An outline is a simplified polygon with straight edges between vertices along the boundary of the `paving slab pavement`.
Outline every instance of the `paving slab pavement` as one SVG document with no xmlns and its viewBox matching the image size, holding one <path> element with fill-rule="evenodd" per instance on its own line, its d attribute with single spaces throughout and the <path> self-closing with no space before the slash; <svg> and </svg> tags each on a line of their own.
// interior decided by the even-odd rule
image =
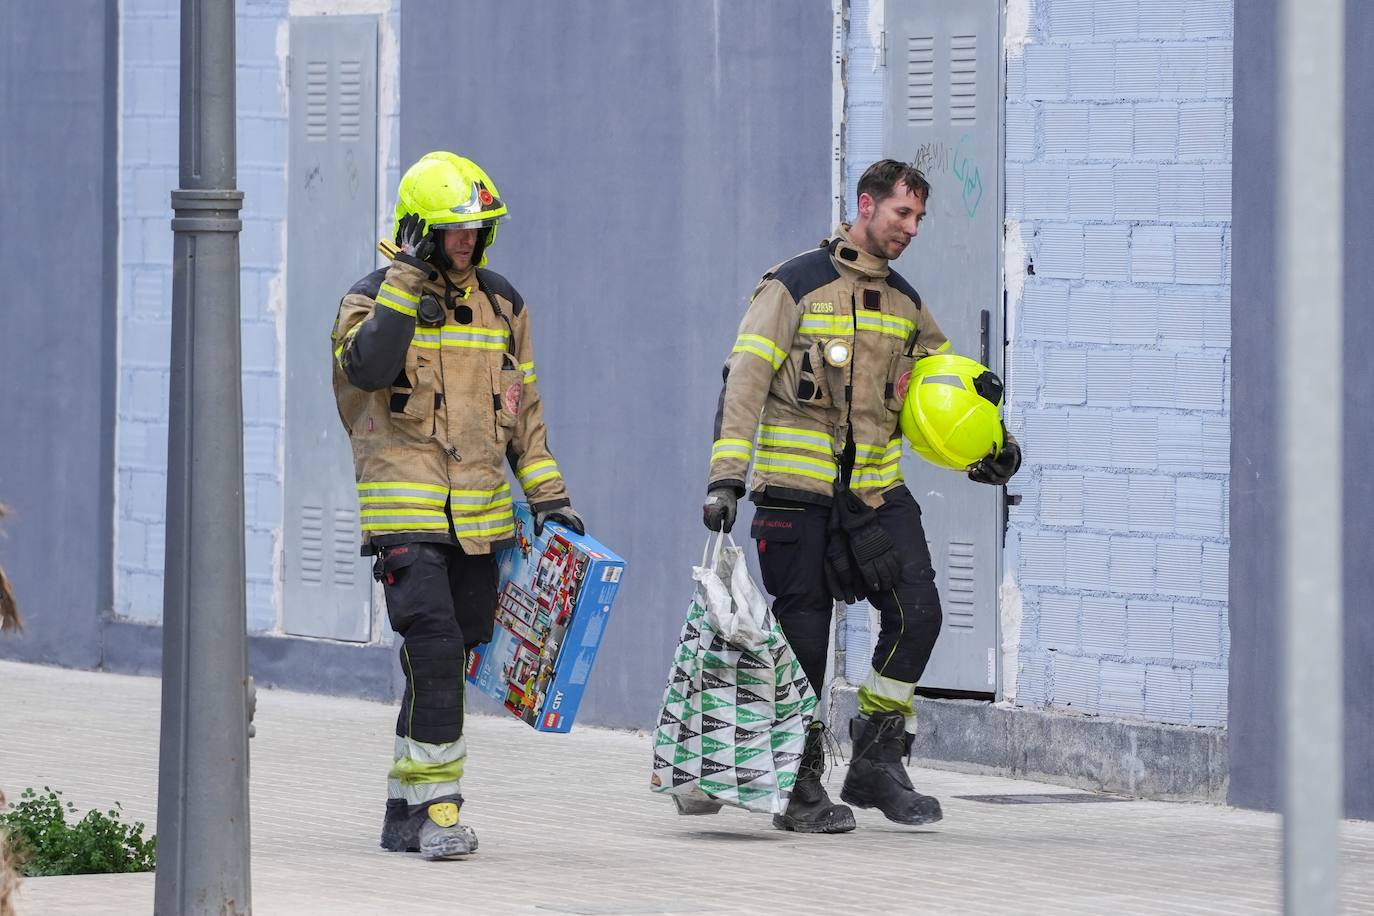
<svg viewBox="0 0 1374 916">
<path fill-rule="evenodd" d="M 477 830 L 482 848 L 467 860 L 435 863 L 377 847 L 395 711 L 383 703 L 260 689 L 252 756 L 253 911 L 258 914 L 587 914 L 1006 914 L 1246 914 L 1279 912 L 1279 819 L 1272 815 L 1214 806 L 1137 800 L 1078 804 L 990 804 L 957 796 L 1081 793 L 1037 783 L 912 767 L 915 785 L 943 800 L 945 821 L 927 828 L 902 828 L 869 811 L 857 811 L 859 830 L 843 836 L 802 836 L 773 831 L 766 816 L 730 809 L 711 817 L 678 817 L 670 801 L 647 790 L 652 743 L 646 734 L 580 727 L 567 735 L 542 734 L 511 718 L 472 716 L 463 818 Z M 159 690 L 158 679 L 0 662 L 0 787 L 13 801 L 25 787 L 53 786 L 83 809 L 121 803 L 128 816 L 155 826 Z M 18 897 L 19 916 L 152 913 L 152 874 L 25 879 Z M 1374 822 L 1347 822 L 1344 827 L 1345 912 L 1374 914 Z M 841 764 L 827 778 L 834 797 L 844 776 Z"/>
</svg>

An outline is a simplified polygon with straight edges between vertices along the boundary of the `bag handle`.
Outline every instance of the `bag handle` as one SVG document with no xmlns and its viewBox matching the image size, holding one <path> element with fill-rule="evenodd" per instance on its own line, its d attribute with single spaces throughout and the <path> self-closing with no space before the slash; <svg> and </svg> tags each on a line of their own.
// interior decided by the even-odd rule
<svg viewBox="0 0 1374 916">
<path fill-rule="evenodd" d="M 726 546 L 735 547 L 736 545 L 731 534 L 723 531 L 709 533 L 704 549 L 701 564 L 701 568 L 714 569 L 718 563 L 721 551 Z"/>
</svg>

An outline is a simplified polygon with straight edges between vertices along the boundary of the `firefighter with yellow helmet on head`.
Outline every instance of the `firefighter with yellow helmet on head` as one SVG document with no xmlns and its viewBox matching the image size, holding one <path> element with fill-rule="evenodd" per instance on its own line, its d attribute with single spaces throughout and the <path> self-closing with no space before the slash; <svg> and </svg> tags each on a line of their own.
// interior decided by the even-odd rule
<svg viewBox="0 0 1374 916">
<path fill-rule="evenodd" d="M 931 559 L 916 502 L 902 480 L 899 420 L 911 385 L 933 385 L 913 402 L 913 418 L 948 455 L 979 436 L 992 447 L 967 457 L 968 477 L 981 483 L 1004 484 L 1020 466 L 1020 450 L 995 415 L 1002 384 L 986 370 L 966 386 L 953 370 L 929 376 L 917 368 L 926 356 L 940 361 L 950 344 L 915 289 L 889 266 L 916 236 L 931 188 L 919 170 L 893 159 L 873 164 L 858 182 L 858 217 L 815 248 L 769 270 L 754 292 L 725 366 L 703 514 L 708 529 L 730 531 L 748 476 L 756 509 L 752 529 L 764 585 L 774 598 L 773 611 L 812 686 L 820 693 L 826 665 L 834 600 L 868 599 L 880 611 L 881 627 L 869 676 L 859 691 L 859 714 L 849 724 L 854 749 L 840 798 L 907 825 L 940 820 L 940 802 L 915 790 L 903 765 L 914 733 L 914 691 L 938 637 L 942 616 Z M 822 784 L 824 758 L 822 724 L 810 727 L 788 807 L 773 820 L 780 829 L 812 833 L 842 833 L 856 827 L 851 809 L 831 801 Z M 990 398 L 991 414 L 954 397 L 938 398 L 938 384 Z"/>
<path fill-rule="evenodd" d="M 394 242 L 380 245 L 392 263 L 359 280 L 342 299 L 333 332 L 333 382 L 339 414 L 350 438 L 355 463 L 364 553 L 375 557 L 373 573 L 384 585 L 390 624 L 401 637 L 400 658 L 407 684 L 399 715 L 381 845 L 392 851 L 417 851 L 429 858 L 454 858 L 477 850 L 476 834 L 458 819 L 466 748 L 463 733 L 465 663 L 468 651 L 492 638 L 497 600 L 495 551 L 515 543 L 513 496 L 504 471 L 508 462 L 535 514 L 537 532 L 552 519 L 582 534 L 582 521 L 572 508 L 557 464 L 549 449 L 533 356 L 529 310 L 509 280 L 483 266 L 507 208 L 491 178 L 475 163 L 450 152 L 433 152 L 407 169 L 398 189 Z"/>
</svg>

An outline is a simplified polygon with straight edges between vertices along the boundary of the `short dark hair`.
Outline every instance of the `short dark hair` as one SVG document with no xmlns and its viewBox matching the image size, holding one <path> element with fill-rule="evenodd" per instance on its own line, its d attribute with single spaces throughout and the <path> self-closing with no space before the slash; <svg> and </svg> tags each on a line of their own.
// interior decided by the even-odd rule
<svg viewBox="0 0 1374 916">
<path fill-rule="evenodd" d="M 928 202 L 931 186 L 922 172 L 912 164 L 892 159 L 883 159 L 872 164 L 865 171 L 857 184 L 857 195 L 869 194 L 877 204 L 896 193 L 896 184 L 903 183 L 911 193 Z"/>
</svg>

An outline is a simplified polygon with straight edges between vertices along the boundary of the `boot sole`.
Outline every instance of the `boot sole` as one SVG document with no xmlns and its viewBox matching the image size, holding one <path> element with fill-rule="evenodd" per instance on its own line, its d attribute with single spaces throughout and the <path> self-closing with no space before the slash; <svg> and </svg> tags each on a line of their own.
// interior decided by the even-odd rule
<svg viewBox="0 0 1374 916">
<path fill-rule="evenodd" d="M 838 834 L 850 832 L 856 829 L 857 824 L 851 819 L 847 824 L 833 825 L 811 825 L 802 823 L 789 819 L 784 816 L 779 815 L 773 817 L 773 826 L 777 829 L 788 832 L 794 832 L 808 834 Z"/>
<path fill-rule="evenodd" d="M 419 850 L 423 858 L 430 860 L 442 860 L 463 858 L 475 852 L 478 846 L 475 842 L 470 844 L 458 837 L 450 840 L 437 843 L 429 848 L 423 848 Z"/>
<path fill-rule="evenodd" d="M 379 844 L 382 849 L 386 851 L 399 852 L 418 852 L 420 847 L 416 844 L 408 843 L 402 840 L 391 838 L 384 836 Z"/>
<path fill-rule="evenodd" d="M 919 816 L 912 818 L 893 816 L 883 809 L 876 803 L 871 803 L 865 798 L 847 790 L 841 790 L 841 800 L 847 804 L 864 809 L 877 809 L 881 811 L 886 819 L 895 823 L 911 826 L 917 826 L 934 823 L 943 819 L 942 811 L 932 816 Z"/>
</svg>

